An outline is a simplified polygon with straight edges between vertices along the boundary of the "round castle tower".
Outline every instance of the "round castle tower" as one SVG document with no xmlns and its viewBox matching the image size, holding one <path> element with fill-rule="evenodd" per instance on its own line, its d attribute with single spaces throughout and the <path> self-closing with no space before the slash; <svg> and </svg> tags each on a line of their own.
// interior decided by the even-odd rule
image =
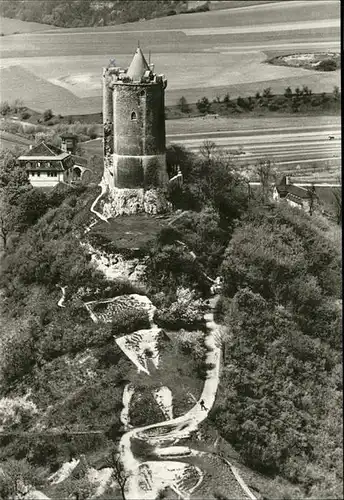
<svg viewBox="0 0 344 500">
<path fill-rule="evenodd" d="M 155 75 L 153 65 L 148 65 L 140 48 L 137 48 L 128 70 L 117 67 L 106 67 L 103 72 L 103 114 L 104 136 L 104 179 L 109 188 L 110 193 L 122 196 L 119 190 L 136 190 L 127 193 L 130 198 L 137 197 L 138 211 L 146 211 L 143 206 L 144 192 L 164 186 L 169 181 L 166 169 L 164 91 L 167 85 L 164 75 Z"/>
</svg>

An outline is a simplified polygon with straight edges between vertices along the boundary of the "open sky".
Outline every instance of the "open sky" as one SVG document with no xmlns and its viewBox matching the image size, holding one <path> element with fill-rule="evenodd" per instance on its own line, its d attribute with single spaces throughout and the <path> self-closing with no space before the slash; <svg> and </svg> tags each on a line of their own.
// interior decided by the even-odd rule
<svg viewBox="0 0 344 500">
<path fill-rule="evenodd" d="M 275 92 L 283 91 L 286 86 L 308 85 L 314 92 L 331 91 L 340 81 L 339 71 L 328 73 L 266 64 L 267 54 L 331 51 L 340 52 L 340 5 L 338 0 L 297 0 L 290 2 L 280 2 L 195 14 L 181 15 L 111 27 L 67 29 L 42 27 L 42 31 L 1 37 L 0 53 L 1 61 L 1 100 L 12 101 L 19 96 L 31 108 L 41 110 L 52 108 L 55 112 L 63 114 L 99 112 L 101 105 L 101 69 L 114 57 L 118 64 L 125 67 L 129 64 L 138 41 L 147 57 L 150 49 L 156 71 L 167 75 L 168 85 L 166 96 L 166 104 L 174 104 L 181 95 L 193 102 L 204 95 L 212 98 L 218 95 L 222 96 L 228 91 L 232 97 L 252 94 L 270 85 Z"/>
</svg>

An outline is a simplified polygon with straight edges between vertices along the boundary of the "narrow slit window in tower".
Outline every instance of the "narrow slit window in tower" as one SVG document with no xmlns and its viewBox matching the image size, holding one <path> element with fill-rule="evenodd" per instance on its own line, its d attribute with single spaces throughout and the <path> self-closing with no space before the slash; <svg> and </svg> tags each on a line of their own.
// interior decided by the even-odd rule
<svg viewBox="0 0 344 500">
<path fill-rule="evenodd" d="M 131 114 L 131 119 L 132 121 L 136 121 L 137 120 L 137 116 L 134 110 Z"/>
</svg>

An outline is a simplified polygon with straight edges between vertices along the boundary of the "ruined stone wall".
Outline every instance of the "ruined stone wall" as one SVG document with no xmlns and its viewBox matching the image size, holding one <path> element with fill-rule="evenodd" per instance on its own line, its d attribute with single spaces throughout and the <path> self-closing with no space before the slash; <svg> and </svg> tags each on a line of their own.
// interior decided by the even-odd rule
<svg viewBox="0 0 344 500">
<path fill-rule="evenodd" d="M 113 109 L 112 90 L 109 86 L 110 81 L 111 81 L 109 73 L 107 68 L 106 67 L 103 71 L 103 120 L 104 124 L 108 119 L 111 123 L 113 120 Z"/>
<path fill-rule="evenodd" d="M 104 172 L 104 177 L 108 185 L 114 187 L 113 154 L 113 93 L 109 85 L 111 79 L 110 77 L 108 68 L 104 68 L 103 73 L 103 135 L 104 139 L 103 144 Z"/>
<path fill-rule="evenodd" d="M 115 187 L 114 189 L 110 190 L 104 203 L 103 210 L 104 216 L 109 218 L 121 215 L 130 215 L 144 213 L 153 215 L 166 213 L 170 211 L 172 207 L 167 201 L 163 192 L 160 188 L 145 190 L 143 188 L 129 189 L 124 188 L 119 189 Z"/>
</svg>

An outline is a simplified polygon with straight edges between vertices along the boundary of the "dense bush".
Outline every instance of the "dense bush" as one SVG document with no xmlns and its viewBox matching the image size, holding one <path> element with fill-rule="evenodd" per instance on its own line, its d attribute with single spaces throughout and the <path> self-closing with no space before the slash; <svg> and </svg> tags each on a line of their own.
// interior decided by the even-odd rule
<svg viewBox="0 0 344 500">
<path fill-rule="evenodd" d="M 335 466 L 338 475 L 338 463 L 333 455 L 331 466 L 323 462 L 321 456 L 324 450 L 319 445 L 320 434 L 326 442 L 326 453 L 330 456 L 340 444 L 339 439 L 332 441 L 332 436 L 323 433 L 323 421 L 328 418 L 334 404 L 338 404 L 339 394 L 332 381 L 332 375 L 340 362 L 340 356 L 326 344 L 302 333 L 292 318 L 292 314 L 280 306 L 274 306 L 260 295 L 252 292 L 247 288 L 236 293 L 232 303 L 231 313 L 225 321 L 231 332 L 231 338 L 227 343 L 227 355 L 230 362 L 223 368 L 219 398 L 211 416 L 224 437 L 237 447 L 248 464 L 268 474 L 281 474 L 292 481 L 296 481 L 307 490 L 308 484 L 321 486 L 321 478 L 312 477 L 311 467 L 323 467 L 320 477 L 327 474 L 326 483 L 330 480 L 330 468 Z M 340 425 L 338 416 L 334 426 Z"/>
<path fill-rule="evenodd" d="M 280 204 L 267 210 L 253 205 L 237 226 L 227 249 L 222 266 L 224 282 L 224 296 L 221 311 L 229 334 L 223 338 L 223 346 L 226 351 L 218 401 L 210 416 L 222 434 L 238 449 L 248 465 L 273 476 L 278 474 L 301 486 L 302 496 L 341 498 L 341 493 L 338 451 L 341 446 L 339 436 L 341 400 L 339 378 L 341 338 L 341 312 L 336 301 L 341 295 L 341 263 L 339 251 L 326 233 L 327 228 L 302 211 Z"/>
<path fill-rule="evenodd" d="M 320 229 L 316 227 L 311 217 L 298 210 L 281 204 L 269 215 L 262 212 L 249 215 L 246 222 L 235 231 L 227 251 L 222 268 L 226 293 L 232 297 L 238 289 L 248 286 L 251 290 L 276 304 L 281 304 L 293 312 L 295 320 L 305 333 L 327 341 L 334 347 L 338 347 L 340 342 L 338 329 L 340 321 L 334 300 L 341 296 L 341 264 L 338 250 Z"/>
<path fill-rule="evenodd" d="M 0 494 L 1 498 L 19 498 L 25 494 L 25 486 L 31 485 L 34 486 L 39 486 L 42 482 L 42 478 L 37 475 L 37 470 L 34 470 L 26 460 L 17 461 L 11 460 L 0 462 Z"/>
<path fill-rule="evenodd" d="M 202 300 L 196 298 L 194 293 L 187 289 L 179 288 L 176 291 L 176 300 L 170 304 L 165 309 L 164 307 L 157 309 L 154 319 L 157 324 L 162 327 L 171 330 L 178 330 L 183 329 L 192 330 L 204 327 L 204 311 L 205 309 Z"/>
<path fill-rule="evenodd" d="M 338 67 L 336 61 L 332 59 L 324 59 L 326 60 L 322 60 L 316 67 L 317 70 L 322 71 L 334 71 L 338 69 Z"/>
</svg>

